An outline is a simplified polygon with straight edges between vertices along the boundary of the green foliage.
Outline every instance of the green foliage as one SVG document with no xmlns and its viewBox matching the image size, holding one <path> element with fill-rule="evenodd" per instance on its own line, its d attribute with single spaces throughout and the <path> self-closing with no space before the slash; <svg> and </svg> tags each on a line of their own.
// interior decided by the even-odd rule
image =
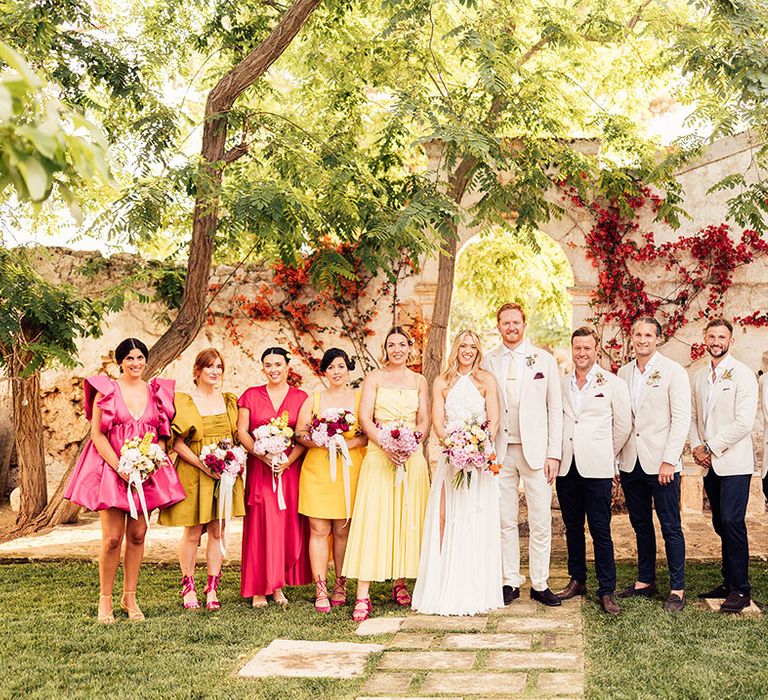
<svg viewBox="0 0 768 700">
<path fill-rule="evenodd" d="M 514 230 L 497 228 L 468 242 L 461 252 L 456 267 L 455 291 L 451 309 L 450 325 L 452 334 L 464 328 L 471 328 L 489 338 L 495 338 L 496 310 L 503 302 L 516 301 L 525 308 L 528 319 L 528 333 L 535 342 L 553 347 L 565 344 L 569 337 L 571 325 L 571 308 L 569 288 L 574 282 L 570 265 L 559 245 L 545 234 L 531 229 Z"/>
<path fill-rule="evenodd" d="M 31 69 L 24 59 L 6 44 L 0 42 L 0 57 L 9 67 L 0 77 L 0 199 L 7 199 L 10 187 L 20 202 L 29 201 L 38 204 L 49 198 L 54 190 L 69 204 L 72 214 L 78 219 L 82 218 L 81 209 L 74 191 L 81 182 L 93 180 L 97 175 L 109 182 L 110 176 L 106 161 L 106 142 L 100 131 L 79 113 L 66 107 L 46 93 L 46 85 Z M 89 138 L 79 135 L 77 131 L 84 131 Z"/>
<path fill-rule="evenodd" d="M 77 350 L 75 340 L 79 337 L 97 337 L 101 335 L 100 320 L 105 310 L 111 310 L 105 303 L 79 294 L 71 285 L 57 285 L 45 280 L 38 271 L 27 250 L 22 248 L 8 250 L 0 248 L 0 363 L 11 376 L 28 376 L 55 361 L 69 367 L 75 366 Z"/>
</svg>

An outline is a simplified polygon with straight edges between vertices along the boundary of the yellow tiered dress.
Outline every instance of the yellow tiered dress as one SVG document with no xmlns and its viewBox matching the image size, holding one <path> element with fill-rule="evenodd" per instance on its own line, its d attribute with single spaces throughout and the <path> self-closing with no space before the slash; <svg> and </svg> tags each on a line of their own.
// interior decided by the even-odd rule
<svg viewBox="0 0 768 700">
<path fill-rule="evenodd" d="M 202 417 L 191 395 L 178 391 L 175 396 L 176 411 L 171 427 L 174 440 L 183 440 L 195 454 L 199 455 L 205 445 L 216 443 L 225 438 L 236 439 L 236 429 L 238 412 L 237 397 L 230 393 L 223 393 L 227 413 Z M 186 462 L 177 456 L 175 466 L 186 495 L 184 500 L 161 511 L 158 520 L 161 525 L 178 526 L 190 526 L 206 524 L 218 518 L 218 503 L 214 494 L 216 481 L 197 467 Z M 234 486 L 232 516 L 244 516 L 243 477 L 238 477 Z"/>
<path fill-rule="evenodd" d="M 350 513 L 346 512 L 343 468 L 340 454 L 337 460 L 337 474 L 336 481 L 332 482 L 330 476 L 330 462 L 328 448 L 313 447 L 308 449 L 302 465 L 300 477 L 298 510 L 301 514 L 311 517 L 325 519 L 344 519 L 351 518 L 361 466 L 365 452 L 365 447 L 357 447 L 349 450 L 352 463 L 349 469 L 350 503 Z M 358 428 L 358 412 L 360 393 L 355 391 L 355 412 L 356 421 L 349 431 L 343 434 L 346 439 L 354 439 Z M 314 396 L 313 415 L 319 415 L 320 393 L 316 392 Z"/>
<path fill-rule="evenodd" d="M 379 581 L 402 578 L 415 578 L 418 572 L 423 525 L 430 484 L 427 463 L 420 448 L 407 460 L 405 484 L 395 487 L 396 468 L 376 444 L 370 441 L 362 465 L 343 568 L 343 575 L 367 581 Z M 415 428 L 418 405 L 418 389 L 378 388 L 374 408 L 374 420 L 383 425 L 390 422 L 402 421 Z"/>
</svg>

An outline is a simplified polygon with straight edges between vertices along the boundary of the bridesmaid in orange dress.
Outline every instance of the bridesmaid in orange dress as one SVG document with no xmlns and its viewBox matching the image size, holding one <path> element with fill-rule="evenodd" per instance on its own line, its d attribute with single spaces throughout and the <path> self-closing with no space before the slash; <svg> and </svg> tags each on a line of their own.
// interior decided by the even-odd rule
<svg viewBox="0 0 768 700">
<path fill-rule="evenodd" d="M 254 454 L 254 430 L 287 412 L 289 426 L 295 430 L 300 409 L 308 395 L 303 391 L 287 384 L 289 354 L 283 347 L 269 347 L 262 353 L 261 360 L 268 383 L 247 389 L 239 399 L 238 438 L 241 444 L 249 453 L 246 475 L 245 506 L 242 545 L 241 596 L 253 598 L 253 607 L 266 607 L 269 594 L 278 605 L 288 605 L 282 589 L 285 585 L 303 585 L 312 582 L 308 553 L 309 529 L 307 519 L 298 513 L 299 475 L 305 447 L 295 443 L 285 451 L 287 461 L 275 466 L 274 472 L 281 475 L 281 482 L 286 508 L 280 510 L 274 484 L 272 463 L 269 457 Z"/>
</svg>

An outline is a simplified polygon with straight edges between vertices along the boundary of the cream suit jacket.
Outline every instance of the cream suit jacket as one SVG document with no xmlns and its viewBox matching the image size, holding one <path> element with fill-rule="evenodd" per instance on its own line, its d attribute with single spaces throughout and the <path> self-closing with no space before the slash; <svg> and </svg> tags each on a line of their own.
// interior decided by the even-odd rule
<svg viewBox="0 0 768 700">
<path fill-rule="evenodd" d="M 577 415 L 573 402 L 571 387 L 571 373 L 562 379 L 563 405 L 563 455 L 558 476 L 565 476 L 569 471 L 574 457 L 578 473 L 585 478 L 612 478 L 615 473 L 616 458 L 631 433 L 632 425 L 632 416 L 629 389 L 625 381 L 605 370 L 598 368 L 582 395 L 580 411 Z"/>
<path fill-rule="evenodd" d="M 638 458 L 644 473 L 657 475 L 663 462 L 675 465 L 677 472 L 682 470 L 681 456 L 690 427 L 691 413 L 690 383 L 686 370 L 679 364 L 658 353 L 649 375 L 642 384 L 637 409 L 633 409 L 633 425 L 630 436 L 621 452 L 619 468 L 623 471 L 632 471 Z M 635 359 L 619 369 L 618 376 L 631 386 L 635 364 Z"/>
<path fill-rule="evenodd" d="M 758 384 L 755 375 L 748 366 L 731 357 L 728 367 L 717 381 L 707 410 L 705 411 L 708 379 L 711 369 L 709 362 L 694 375 L 692 398 L 692 417 L 689 436 L 691 449 L 706 442 L 711 451 L 712 468 L 718 476 L 725 476 L 753 474 L 755 465 L 752 435 L 758 404 Z"/>
<path fill-rule="evenodd" d="M 763 374 L 760 378 L 759 383 L 759 390 L 760 402 L 762 410 L 763 425 L 762 444 L 763 448 L 762 453 L 762 465 L 761 474 L 764 479 L 768 473 L 768 380 L 766 380 L 767 374 Z"/>
<path fill-rule="evenodd" d="M 559 374 L 556 360 L 550 353 L 531 345 L 530 364 L 525 362 L 519 410 L 520 432 L 524 457 L 531 469 L 542 469 L 546 458 L 560 459 L 562 444 L 562 400 Z M 507 410 L 506 385 L 506 369 L 503 356 L 504 345 L 500 345 L 485 356 L 482 363 L 483 368 L 493 373 L 496 379 L 501 414 Z M 508 434 L 502 414 L 496 440 L 496 452 L 498 463 L 502 462 L 507 452 Z"/>
</svg>

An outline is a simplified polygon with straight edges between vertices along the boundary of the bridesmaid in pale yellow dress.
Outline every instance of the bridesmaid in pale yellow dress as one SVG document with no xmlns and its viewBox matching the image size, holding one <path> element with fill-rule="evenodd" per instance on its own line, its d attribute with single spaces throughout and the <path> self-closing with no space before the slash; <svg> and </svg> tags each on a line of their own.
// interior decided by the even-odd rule
<svg viewBox="0 0 768 700">
<path fill-rule="evenodd" d="M 368 618 L 372 610 L 369 592 L 371 581 L 394 580 L 392 598 L 401 606 L 410 606 L 411 598 L 403 579 L 417 577 L 423 524 L 430 484 L 427 464 L 420 446 L 405 462 L 405 482 L 396 487 L 396 471 L 403 457 L 382 449 L 379 438 L 379 426 L 399 420 L 426 436 L 429 426 L 428 388 L 424 377 L 410 370 L 406 365 L 414 343 L 406 330 L 396 325 L 385 336 L 382 369 L 371 372 L 365 379 L 360 404 L 360 423 L 369 439 L 368 450 L 362 464 L 351 528 L 343 568 L 343 575 L 358 578 L 357 597 L 352 619 L 359 622 Z"/>
<path fill-rule="evenodd" d="M 356 366 L 343 349 L 331 348 L 324 353 L 319 367 L 329 385 L 328 389 L 307 398 L 300 411 L 297 423 L 297 441 L 309 448 L 302 464 L 299 487 L 299 512 L 308 516 L 310 527 L 309 556 L 316 589 L 315 609 L 321 613 L 329 613 L 331 606 L 340 606 L 346 604 L 346 578 L 341 574 L 357 484 L 367 438 L 358 433 L 358 407 L 361 393 L 349 387 L 349 373 Z M 351 461 L 345 468 L 342 462 L 342 455 L 337 453 L 336 479 L 332 481 L 329 448 L 315 445 L 310 436 L 312 419 L 331 409 L 350 411 L 356 418 L 355 424 L 343 434 Z M 333 592 L 329 599 L 326 579 L 329 557 L 329 536 L 333 534 L 333 555 L 336 578 Z"/>
<path fill-rule="evenodd" d="M 161 511 L 158 522 L 163 525 L 185 526 L 179 546 L 179 561 L 182 574 L 181 589 L 182 602 L 185 609 L 199 609 L 194 573 L 198 546 L 202 533 L 207 532 L 206 559 L 207 566 L 206 609 L 217 610 L 221 607 L 217 593 L 223 562 L 224 521 L 219 528 L 216 486 L 220 476 L 212 473 L 199 457 L 203 447 L 229 437 L 235 443 L 238 411 L 236 395 L 219 390 L 224 372 L 224 359 L 218 350 L 210 348 L 198 353 L 193 366 L 193 381 L 196 388 L 190 393 L 176 392 L 175 399 L 176 412 L 171 428 L 174 438 L 171 449 L 177 454 L 176 469 L 187 496 L 183 501 Z M 238 476 L 233 493 L 232 516 L 244 516 L 243 480 Z"/>
</svg>

